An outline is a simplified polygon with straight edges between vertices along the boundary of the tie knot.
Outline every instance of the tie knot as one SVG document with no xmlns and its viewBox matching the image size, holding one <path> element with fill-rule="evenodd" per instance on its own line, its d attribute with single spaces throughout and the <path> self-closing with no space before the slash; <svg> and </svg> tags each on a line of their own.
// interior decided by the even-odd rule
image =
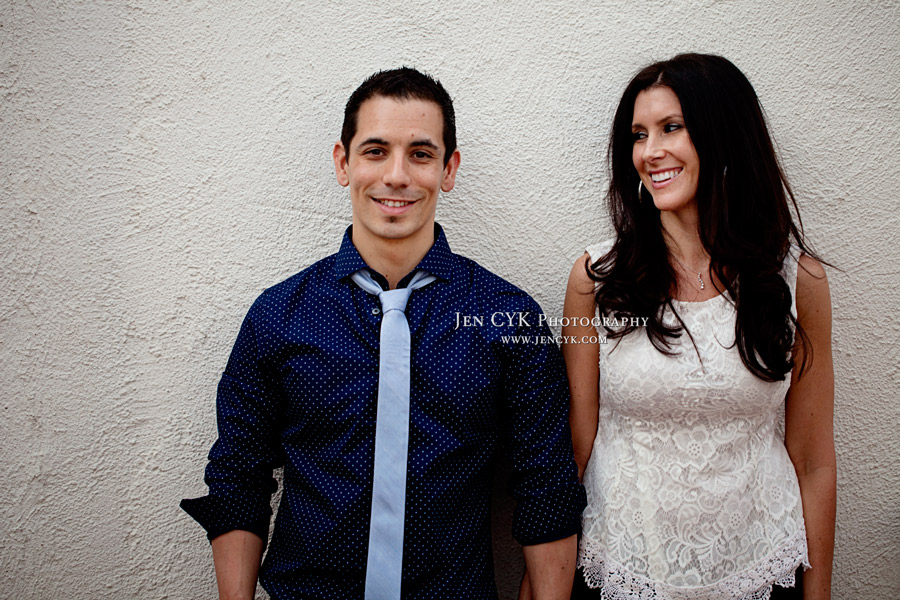
<svg viewBox="0 0 900 600">
<path fill-rule="evenodd" d="M 398 310 L 404 312 L 413 288 L 406 288 L 400 288 L 387 291 L 383 291 L 378 294 L 382 307 L 382 312 L 386 313 L 393 310 Z"/>
</svg>

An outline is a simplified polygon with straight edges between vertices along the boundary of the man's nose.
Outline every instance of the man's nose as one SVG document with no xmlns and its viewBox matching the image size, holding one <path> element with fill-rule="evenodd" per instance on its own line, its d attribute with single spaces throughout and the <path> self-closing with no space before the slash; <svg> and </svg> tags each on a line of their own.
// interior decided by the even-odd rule
<svg viewBox="0 0 900 600">
<path fill-rule="evenodd" d="M 393 187 L 407 187 L 410 183 L 409 166 L 405 156 L 397 154 L 389 158 L 386 164 L 383 182 L 387 185 Z"/>
</svg>

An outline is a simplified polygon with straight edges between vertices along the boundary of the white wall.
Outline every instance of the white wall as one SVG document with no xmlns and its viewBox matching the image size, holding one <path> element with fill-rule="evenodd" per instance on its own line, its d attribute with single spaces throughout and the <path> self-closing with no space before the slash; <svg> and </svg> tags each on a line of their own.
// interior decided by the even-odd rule
<svg viewBox="0 0 900 600">
<path fill-rule="evenodd" d="M 898 194 L 900 187 L 900 5 L 894 2 L 672 0 L 538 3 L 519 1 L 406 2 L 36 1 L 5 1 L 0 8 L 0 445 L 0 595 L 13 598 L 211 598 L 214 583 L 208 546 L 200 528 L 176 507 L 180 497 L 203 495 L 202 470 L 214 435 L 214 390 L 244 313 L 258 292 L 336 249 L 351 212 L 345 190 L 335 183 L 330 157 L 347 95 L 370 72 L 407 63 L 439 76 L 455 99 L 463 160 L 456 189 L 440 201 L 439 214 L 452 246 L 532 292 L 547 312 L 559 315 L 568 268 L 584 246 L 609 230 L 602 203 L 606 138 L 617 97 L 636 68 L 683 50 L 723 53 L 746 72 L 761 96 L 814 246 L 841 269 L 829 271 L 833 294 L 839 496 L 834 598 L 900 598 L 900 403 L 898 399 L 898 315 L 893 297 L 900 273 Z"/>
</svg>

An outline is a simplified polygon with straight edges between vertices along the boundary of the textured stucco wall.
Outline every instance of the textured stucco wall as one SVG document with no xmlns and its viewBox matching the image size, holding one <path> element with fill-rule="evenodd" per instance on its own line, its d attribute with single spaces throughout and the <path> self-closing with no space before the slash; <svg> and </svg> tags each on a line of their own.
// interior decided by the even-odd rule
<svg viewBox="0 0 900 600">
<path fill-rule="evenodd" d="M 345 99 L 362 78 L 379 68 L 410 64 L 438 75 L 456 100 L 462 161 L 457 188 L 441 200 L 439 215 L 453 247 L 532 292 L 547 312 L 559 314 L 570 261 L 608 228 L 602 207 L 604 147 L 613 108 L 629 76 L 644 63 L 690 49 L 725 54 L 747 73 L 762 98 L 815 248 L 842 270 L 830 271 L 835 318 L 836 432 L 840 469 L 835 598 L 891 600 L 900 597 L 900 403 L 898 399 L 898 315 L 893 302 L 900 272 L 898 209 L 900 138 L 900 6 L 895 2 L 673 0 L 669 2 L 394 2 L 376 3 L 300 2 L 8 1 L 0 3 L 0 450 L 0 596 L 15 598 L 211 598 L 214 588 L 209 548 L 198 526 L 176 508 L 179 498 L 203 494 L 202 471 L 214 433 L 214 389 L 245 310 L 260 291 L 334 250 L 350 215 L 346 191 L 334 182 L 330 157 Z"/>
</svg>

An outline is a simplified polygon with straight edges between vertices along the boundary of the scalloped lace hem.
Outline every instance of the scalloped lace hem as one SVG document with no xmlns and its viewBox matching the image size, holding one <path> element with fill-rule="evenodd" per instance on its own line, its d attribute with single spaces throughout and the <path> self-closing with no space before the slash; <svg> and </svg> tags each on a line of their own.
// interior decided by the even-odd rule
<svg viewBox="0 0 900 600">
<path fill-rule="evenodd" d="M 629 572 L 624 566 L 605 556 L 598 543 L 583 538 L 578 560 L 578 567 L 582 568 L 585 581 L 590 588 L 599 588 L 601 600 L 716 600 L 721 599 L 744 600 L 769 600 L 774 584 L 783 587 L 794 587 L 796 569 L 803 564 L 805 569 L 810 568 L 807 551 L 805 530 L 801 528 L 798 532 L 783 544 L 773 555 L 750 568 L 709 585 L 694 587 L 680 587 L 653 581 L 646 577 Z"/>
</svg>

